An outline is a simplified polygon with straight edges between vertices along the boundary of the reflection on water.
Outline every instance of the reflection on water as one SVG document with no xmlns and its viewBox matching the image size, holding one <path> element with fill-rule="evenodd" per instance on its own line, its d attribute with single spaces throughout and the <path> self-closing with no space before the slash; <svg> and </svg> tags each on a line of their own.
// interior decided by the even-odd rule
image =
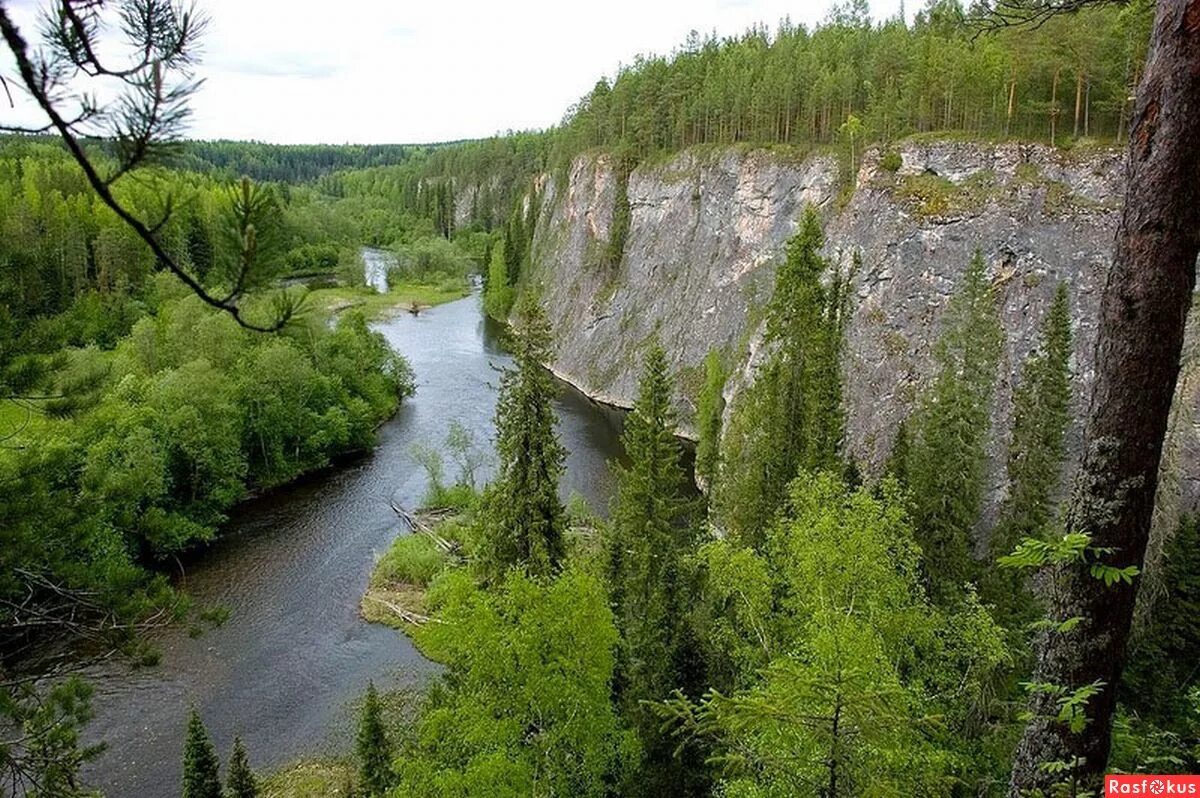
<svg viewBox="0 0 1200 798">
<path fill-rule="evenodd" d="M 490 449 L 497 371 L 510 361 L 499 344 L 496 328 L 482 314 L 475 296 L 413 315 L 403 314 L 376 327 L 411 361 L 419 391 L 379 432 L 379 446 L 368 456 L 245 504 L 234 512 L 222 541 L 186 571 L 185 587 L 199 605 L 222 605 L 232 612 L 225 625 L 192 639 L 184 629 L 170 629 L 157 641 L 164 655 L 158 667 L 136 670 L 114 662 L 91 670 L 97 714 L 88 734 L 117 744 L 87 771 L 88 781 L 112 798 L 172 798 L 179 794 L 183 733 L 189 704 L 200 710 L 224 758 L 236 732 L 245 739 L 254 768 L 272 769 L 300 756 L 348 751 L 353 718 L 349 706 L 371 680 L 385 687 L 417 682 L 437 669 L 421 657 L 406 638 L 389 629 L 363 623 L 357 607 L 373 562 L 399 531 L 387 499 L 414 506 L 425 490 L 424 474 L 408 454 L 412 443 L 440 446 L 453 419 L 473 433 L 478 443 Z M 599 407 L 567 388 L 559 402 L 561 438 L 569 453 L 562 494 L 579 493 L 598 509 L 606 510 L 613 488 L 606 461 L 619 455 L 620 414 Z"/>
</svg>

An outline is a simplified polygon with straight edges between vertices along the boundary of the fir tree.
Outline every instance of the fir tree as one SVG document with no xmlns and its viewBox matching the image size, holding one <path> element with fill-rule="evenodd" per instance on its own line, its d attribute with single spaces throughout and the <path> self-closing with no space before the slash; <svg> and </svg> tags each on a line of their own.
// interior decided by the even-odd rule
<svg viewBox="0 0 1200 798">
<path fill-rule="evenodd" d="M 513 296 L 513 289 L 508 278 L 508 268 L 506 262 L 506 246 L 503 239 L 490 248 L 491 254 L 488 264 L 486 284 L 484 295 L 484 309 L 492 318 L 502 321 L 506 319 L 512 306 Z"/>
<path fill-rule="evenodd" d="M 501 379 L 496 412 L 496 447 L 500 463 L 498 477 L 485 494 L 481 548 L 477 562 L 484 576 L 496 581 L 512 566 L 524 566 L 532 575 L 556 573 L 565 554 L 565 510 L 557 492 L 566 454 L 555 433 L 557 415 L 553 407 L 558 388 L 545 365 L 552 357 L 550 325 L 538 300 L 532 293 L 525 293 L 518 304 L 514 338 L 513 366 L 505 371 Z"/>
<path fill-rule="evenodd" d="M 720 442 L 725 404 L 723 393 L 727 376 L 717 351 L 711 350 L 706 357 L 704 364 L 705 372 L 705 382 L 698 401 L 696 422 L 699 441 L 696 448 L 696 474 L 711 495 L 714 490 L 720 459 Z"/>
<path fill-rule="evenodd" d="M 664 351 L 655 343 L 647 353 L 637 399 L 627 418 L 622 436 L 622 445 L 629 458 L 629 466 L 617 466 L 617 496 L 611 523 L 610 575 L 618 627 L 625 637 L 630 653 L 629 671 L 631 691 L 635 699 L 662 697 L 671 679 L 666 669 L 671 659 L 671 626 L 678 621 L 673 588 L 679 572 L 679 557 L 690 547 L 691 529 L 683 522 L 685 473 L 680 462 L 680 446 L 674 435 L 675 417 L 671 402 L 671 387 Z"/>
<path fill-rule="evenodd" d="M 976 572 L 970 553 L 971 530 L 976 522 L 983 498 L 990 411 L 1003 336 L 992 287 L 988 281 L 982 256 L 977 252 L 970 262 L 962 286 L 949 303 L 943 332 L 934 350 L 939 370 L 916 413 L 909 442 L 907 474 L 918 541 L 923 549 L 930 583 L 939 600 L 955 594 Z"/>
<path fill-rule="evenodd" d="M 210 736 L 197 711 L 193 708 L 190 713 L 188 722 L 184 753 L 182 798 L 221 798 L 221 786 L 219 776 L 219 762 Z"/>
<path fill-rule="evenodd" d="M 847 295 L 843 277 L 835 273 L 827 285 L 821 281 L 830 264 L 820 254 L 824 239 L 816 210 L 807 206 L 798 233 L 788 242 L 786 259 L 777 272 L 775 289 L 767 310 L 765 344 L 774 351 L 757 372 L 754 385 L 739 400 L 725 441 L 727 454 L 719 500 L 722 517 L 733 531 L 755 546 L 761 544 L 765 528 L 782 503 L 787 486 L 800 470 L 836 469 L 843 428 L 840 363 Z"/>
<path fill-rule="evenodd" d="M 506 269 L 510 286 L 516 286 L 520 277 L 525 254 L 524 247 L 526 241 L 522 214 L 520 206 L 513 210 L 506 225 L 503 242 Z"/>
<path fill-rule="evenodd" d="M 625 714 L 637 725 L 649 761 L 643 787 L 647 794 L 659 794 L 688 777 L 670 755 L 677 742 L 664 736 L 646 702 L 665 700 L 673 690 L 683 686 L 679 666 L 687 648 L 686 611 L 682 581 L 683 559 L 693 544 L 692 526 L 687 523 L 687 504 L 683 493 L 687 477 L 681 463 L 681 448 L 674 435 L 675 416 L 671 400 L 672 387 L 664 351 L 657 342 L 647 351 L 638 397 L 626 420 L 621 442 L 630 460 L 628 466 L 617 466 L 617 497 L 611 522 L 609 577 L 615 618 L 623 640 L 615 689 Z"/>
<path fill-rule="evenodd" d="M 1007 463 L 1009 490 L 991 541 L 992 558 L 1007 556 L 1022 539 L 1038 536 L 1051 520 L 1055 495 L 1059 486 L 1071 394 L 1069 363 L 1071 347 L 1070 312 L 1065 284 L 1060 284 L 1041 331 L 1041 345 L 1025 361 L 1020 384 L 1015 388 L 1012 436 Z M 1021 606 L 1030 606 L 1021 573 L 1013 569 L 990 569 L 985 582 L 987 597 L 1009 615 Z"/>
<path fill-rule="evenodd" d="M 356 754 L 359 765 L 359 774 L 360 787 L 366 796 L 373 798 L 384 795 L 394 782 L 394 774 L 392 770 L 392 753 L 383 723 L 381 702 L 373 683 L 369 683 L 360 716 L 356 740 Z"/>
<path fill-rule="evenodd" d="M 249 765 L 247 754 L 240 736 L 235 736 L 229 764 L 227 780 L 227 798 L 255 798 L 258 794 L 258 788 L 255 776 Z"/>
</svg>

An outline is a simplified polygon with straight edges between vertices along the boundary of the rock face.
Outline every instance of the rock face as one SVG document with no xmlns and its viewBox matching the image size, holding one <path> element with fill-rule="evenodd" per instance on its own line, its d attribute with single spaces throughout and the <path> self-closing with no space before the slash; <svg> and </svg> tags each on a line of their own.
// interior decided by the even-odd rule
<svg viewBox="0 0 1200 798">
<path fill-rule="evenodd" d="M 532 278 L 539 284 L 555 327 L 559 349 L 554 370 L 604 403 L 628 406 L 635 395 L 641 348 L 657 334 L 678 376 L 680 416 L 690 423 L 701 381 L 701 362 L 710 348 L 719 348 L 738 369 L 727 390 L 730 401 L 753 374 L 765 302 L 769 299 L 776 267 L 807 203 L 817 206 L 825 223 L 827 255 L 849 270 L 855 250 L 862 262 L 852 279 L 854 299 L 843 362 L 847 419 L 847 449 L 869 473 L 877 471 L 888 454 L 897 428 L 934 371 L 931 349 L 938 336 L 943 311 L 976 248 L 982 253 L 997 292 L 1006 340 L 997 382 L 991 439 L 992 469 L 986 519 L 1003 497 L 1012 390 L 1060 281 L 1068 285 L 1073 321 L 1074 417 L 1083 416 L 1093 375 L 1092 357 L 1100 295 L 1109 266 L 1122 192 L 1122 155 L 1110 149 L 1067 154 L 1040 145 L 910 141 L 864 155 L 852 187 L 839 184 L 837 162 L 832 156 L 790 157 L 767 150 L 686 151 L 661 164 L 640 166 L 627 179 L 630 220 L 621 264 L 612 266 L 601 256 L 612 232 L 619 183 L 614 161 L 603 155 L 580 156 L 565 178 L 547 180 L 533 251 Z M 1180 414 L 1181 487 L 1184 509 L 1197 507 L 1200 467 L 1193 412 Z M 1076 421 L 1067 437 L 1072 452 L 1078 451 L 1081 431 Z M 1177 400 L 1193 409 L 1197 398 L 1190 392 Z"/>
</svg>

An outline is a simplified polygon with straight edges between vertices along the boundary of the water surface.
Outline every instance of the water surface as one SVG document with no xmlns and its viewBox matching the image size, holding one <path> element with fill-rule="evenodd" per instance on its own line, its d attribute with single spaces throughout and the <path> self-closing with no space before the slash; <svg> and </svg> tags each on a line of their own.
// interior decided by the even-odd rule
<svg viewBox="0 0 1200 798">
<path fill-rule="evenodd" d="M 192 639 L 184 629 L 170 629 L 157 640 L 163 654 L 161 665 L 136 671 L 116 662 L 91 670 L 97 714 L 88 735 L 111 741 L 111 749 L 86 771 L 89 781 L 111 798 L 173 798 L 179 794 L 183 735 L 189 705 L 199 709 L 225 760 L 236 732 L 244 738 L 255 769 L 271 770 L 299 757 L 349 751 L 353 718 L 350 705 L 373 679 L 381 688 L 416 683 L 437 671 L 402 634 L 361 621 L 357 608 L 373 563 L 400 531 L 387 500 L 414 507 L 426 489 L 426 476 L 409 455 L 413 443 L 441 446 L 450 422 L 457 419 L 490 451 L 497 371 L 511 361 L 500 347 L 496 328 L 481 314 L 477 295 L 414 315 L 403 314 L 375 326 L 411 361 L 419 390 L 378 433 L 379 446 L 367 456 L 249 502 L 235 510 L 220 542 L 187 568 L 185 587 L 198 604 L 226 606 L 232 614 L 225 625 Z M 569 453 L 563 495 L 578 492 L 599 510 L 607 507 L 613 488 L 606 462 L 618 455 L 620 417 L 566 387 L 559 402 L 560 436 Z"/>
</svg>

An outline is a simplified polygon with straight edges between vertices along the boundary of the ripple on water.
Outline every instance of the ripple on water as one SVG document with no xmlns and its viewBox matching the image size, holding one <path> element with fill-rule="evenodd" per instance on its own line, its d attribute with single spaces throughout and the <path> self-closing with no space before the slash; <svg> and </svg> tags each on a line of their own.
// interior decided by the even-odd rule
<svg viewBox="0 0 1200 798">
<path fill-rule="evenodd" d="M 184 629 L 169 629 L 156 640 L 164 655 L 158 667 L 135 670 L 122 663 L 107 663 L 87 673 L 96 688 L 96 719 L 87 730 L 90 737 L 115 743 L 85 774 L 111 798 L 173 798 L 178 795 L 184 728 L 190 704 L 200 711 L 224 759 L 236 732 L 244 737 L 254 768 L 272 769 L 304 755 L 345 752 L 350 746 L 351 704 L 371 679 L 384 688 L 416 683 L 437 671 L 404 637 L 389 629 L 364 623 L 358 616 L 358 603 L 373 563 L 400 530 L 386 500 L 415 505 L 425 490 L 425 476 L 408 455 L 411 444 L 440 445 L 452 419 L 463 423 L 481 445 L 490 446 L 498 368 L 510 362 L 474 296 L 412 316 L 406 313 L 376 325 L 393 347 L 410 359 L 419 390 L 379 432 L 377 448 L 369 455 L 249 502 L 234 510 L 220 542 L 187 567 L 186 586 L 198 605 L 223 605 L 232 612 L 225 625 L 192 639 Z M 560 434 L 569 454 L 563 493 L 579 492 L 599 509 L 606 510 L 613 488 L 606 461 L 618 456 L 619 414 L 596 406 L 574 391 L 566 390 L 559 402 Z"/>
</svg>

